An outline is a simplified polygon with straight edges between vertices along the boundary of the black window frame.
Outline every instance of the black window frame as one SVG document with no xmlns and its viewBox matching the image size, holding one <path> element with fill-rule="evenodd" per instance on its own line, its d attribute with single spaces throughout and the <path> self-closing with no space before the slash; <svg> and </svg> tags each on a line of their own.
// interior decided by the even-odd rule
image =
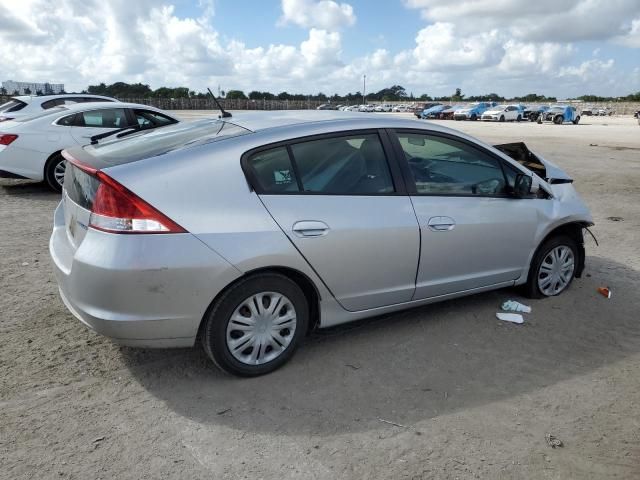
<svg viewBox="0 0 640 480">
<path fill-rule="evenodd" d="M 521 199 L 523 198 L 515 196 L 511 190 L 505 170 L 504 159 L 492 152 L 464 138 L 458 136 L 443 132 L 427 130 L 406 128 L 392 128 L 387 130 L 388 135 L 394 149 L 395 156 L 400 166 L 408 194 L 411 196 L 430 197 L 451 197 L 484 198 Z M 507 193 L 488 195 L 471 194 L 437 193 L 418 193 L 416 185 L 408 162 L 406 159 L 404 151 L 397 135 L 399 133 L 405 133 L 429 136 L 443 138 L 459 142 L 497 161 L 500 167 L 505 183 Z M 515 166 L 509 165 L 524 174 L 522 170 Z"/>
<path fill-rule="evenodd" d="M 359 196 L 363 197 L 372 196 L 407 196 L 407 191 L 404 176 L 398 164 L 395 151 L 387 131 L 383 129 L 368 129 L 342 130 L 328 133 L 309 135 L 266 144 L 249 150 L 242 154 L 240 161 L 243 172 L 251 189 L 260 195 L 282 195 L 351 196 Z M 394 188 L 394 192 L 376 193 L 340 193 L 312 192 L 304 191 L 296 162 L 291 150 L 291 145 L 326 139 L 357 136 L 359 135 L 377 135 L 384 152 Z M 262 189 L 250 162 L 251 157 L 255 154 L 280 147 L 286 147 L 292 167 L 297 179 L 299 191 L 289 192 L 269 192 Z"/>
</svg>

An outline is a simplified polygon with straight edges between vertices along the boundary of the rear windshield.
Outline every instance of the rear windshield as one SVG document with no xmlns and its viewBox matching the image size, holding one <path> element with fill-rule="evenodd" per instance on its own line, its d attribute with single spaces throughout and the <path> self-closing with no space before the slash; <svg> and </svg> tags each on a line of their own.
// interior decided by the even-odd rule
<svg viewBox="0 0 640 480">
<path fill-rule="evenodd" d="M 114 165 L 132 162 L 146 158 L 162 155 L 178 149 L 206 144 L 229 138 L 251 133 L 251 131 L 237 125 L 216 119 L 209 119 L 192 122 L 184 122 L 139 133 L 133 134 L 120 140 L 108 141 L 84 147 L 84 151 L 99 162 Z"/>
<path fill-rule="evenodd" d="M 5 113 L 16 112 L 22 109 L 27 106 L 27 103 L 16 99 L 13 99 L 1 105 L 0 106 L 0 113 Z"/>
</svg>

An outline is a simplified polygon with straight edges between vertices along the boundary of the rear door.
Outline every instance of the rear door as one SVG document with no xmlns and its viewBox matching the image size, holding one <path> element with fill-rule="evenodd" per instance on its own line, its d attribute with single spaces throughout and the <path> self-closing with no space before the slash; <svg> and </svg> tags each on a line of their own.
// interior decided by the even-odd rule
<svg viewBox="0 0 640 480">
<path fill-rule="evenodd" d="M 71 135 L 78 144 L 83 145 L 90 143 L 90 138 L 93 136 L 131 125 L 125 108 L 105 108 L 103 109 L 97 109 L 84 112 L 78 112 L 75 117 L 73 126 L 71 128 Z"/>
<path fill-rule="evenodd" d="M 345 309 L 355 311 L 409 301 L 413 297 L 419 252 L 419 233 L 417 220 L 397 166 L 389 160 L 390 145 L 385 134 L 369 130 L 312 137 L 251 152 L 243 156 L 243 166 L 265 206 L 283 231 L 320 277 Z"/>
<path fill-rule="evenodd" d="M 432 132 L 399 130 L 393 139 L 398 150 L 407 160 L 404 165 L 407 178 L 407 185 L 421 229 L 421 253 L 419 270 L 417 275 L 415 299 L 426 298 L 512 282 L 521 275 L 532 249 L 538 222 L 538 210 L 540 199 L 531 198 L 519 199 L 508 194 L 519 171 L 489 152 L 457 136 Z"/>
</svg>

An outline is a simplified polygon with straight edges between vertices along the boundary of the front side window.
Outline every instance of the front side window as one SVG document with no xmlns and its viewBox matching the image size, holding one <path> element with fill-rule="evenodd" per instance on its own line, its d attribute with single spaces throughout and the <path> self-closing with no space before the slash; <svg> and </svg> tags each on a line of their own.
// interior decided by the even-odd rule
<svg viewBox="0 0 640 480">
<path fill-rule="evenodd" d="M 439 136 L 411 133 L 398 133 L 397 137 L 406 157 L 416 188 L 417 194 L 434 195 L 455 195 L 488 196 L 504 195 L 508 192 L 504 174 L 499 161 L 491 156 L 461 141 Z"/>
<path fill-rule="evenodd" d="M 293 144 L 291 150 L 299 175 L 303 191 L 317 193 L 347 195 L 365 195 L 388 194 L 395 191 L 391 175 L 384 150 L 377 134 L 363 134 L 357 135 L 328 138 Z"/>
<path fill-rule="evenodd" d="M 83 112 L 78 115 L 79 119 L 79 126 L 99 128 L 122 128 L 128 125 L 126 114 L 124 109 L 103 109 L 86 112 Z"/>
</svg>

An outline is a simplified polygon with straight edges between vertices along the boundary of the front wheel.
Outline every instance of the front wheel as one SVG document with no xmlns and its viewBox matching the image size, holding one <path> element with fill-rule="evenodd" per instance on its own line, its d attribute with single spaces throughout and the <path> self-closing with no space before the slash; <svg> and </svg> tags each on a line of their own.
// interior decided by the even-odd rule
<svg viewBox="0 0 640 480">
<path fill-rule="evenodd" d="M 216 365 L 226 372 L 241 376 L 255 376 L 269 373 L 280 367 L 290 359 L 307 330 L 309 319 L 309 307 L 305 295 L 298 285 L 286 276 L 276 273 L 261 273 L 242 280 L 231 287 L 216 301 L 205 316 L 202 337 L 203 346 L 207 354 Z"/>
<path fill-rule="evenodd" d="M 529 298 L 540 298 L 559 295 L 569 287 L 575 275 L 578 256 L 578 249 L 575 241 L 569 237 L 563 235 L 551 238 L 539 247 L 532 261 L 525 289 L 525 295 Z"/>
<path fill-rule="evenodd" d="M 504 122 L 505 120 L 505 119 L 504 115 L 501 115 L 499 119 L 500 122 Z"/>
<path fill-rule="evenodd" d="M 556 115 L 558 116 L 554 117 L 553 122 L 558 125 L 563 123 L 564 121 L 564 117 L 561 115 Z"/>
<path fill-rule="evenodd" d="M 580 120 L 580 116 L 578 116 L 573 120 L 573 124 L 576 125 L 578 124 Z"/>
<path fill-rule="evenodd" d="M 44 179 L 47 185 L 54 191 L 59 192 L 62 190 L 66 168 L 66 161 L 60 153 L 56 153 L 50 158 L 45 165 L 44 172 Z"/>
<path fill-rule="evenodd" d="M 517 121 L 518 123 L 521 122 L 522 118 L 521 114 L 520 116 L 519 114 L 516 119 L 516 123 Z"/>
</svg>

